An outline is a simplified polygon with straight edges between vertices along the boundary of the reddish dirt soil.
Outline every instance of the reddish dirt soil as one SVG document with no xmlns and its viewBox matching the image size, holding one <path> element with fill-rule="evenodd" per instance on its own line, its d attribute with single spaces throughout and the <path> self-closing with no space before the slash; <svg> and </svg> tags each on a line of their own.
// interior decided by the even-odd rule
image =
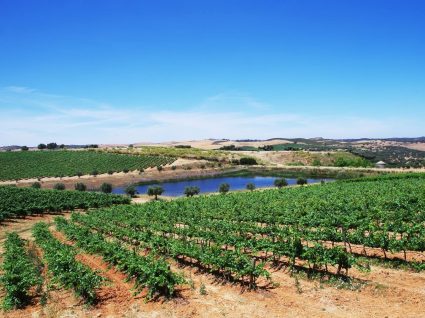
<svg viewBox="0 0 425 318">
<path fill-rule="evenodd" d="M 344 317 L 425 317 L 425 272 L 419 273 L 373 266 L 370 272 L 361 272 L 355 269 L 350 269 L 350 275 L 366 283 L 358 289 L 339 288 L 334 284 L 320 283 L 320 281 L 293 277 L 286 269 L 272 270 L 272 278 L 277 287 L 252 291 L 243 290 L 240 286 L 218 281 L 213 275 L 201 273 L 194 267 L 179 267 L 175 262 L 171 262 L 173 270 L 184 274 L 189 283 L 178 288 L 177 297 L 171 300 L 160 299 L 156 301 L 147 302 L 142 298 L 143 293 L 134 297 L 131 290 L 132 282 L 125 283 L 125 275 L 106 265 L 100 257 L 81 253 L 77 258 L 94 269 L 101 271 L 101 275 L 110 280 L 109 284 L 99 289 L 100 303 L 93 307 L 88 308 L 73 296 L 71 292 L 60 289 L 50 291 L 47 303 L 44 307 L 35 299 L 36 304 L 29 306 L 25 309 L 6 313 L 0 311 L 0 317 L 164 317 Z M 43 220 L 51 221 L 53 216 L 48 215 L 43 217 L 33 217 L 8 223 L 2 227 L 0 233 L 3 238 L 6 230 L 18 230 L 21 236 L 31 240 L 30 229 L 33 223 Z M 206 294 L 200 294 L 200 288 L 204 284 Z M 63 236 L 57 236 L 62 240 L 66 241 Z"/>
</svg>

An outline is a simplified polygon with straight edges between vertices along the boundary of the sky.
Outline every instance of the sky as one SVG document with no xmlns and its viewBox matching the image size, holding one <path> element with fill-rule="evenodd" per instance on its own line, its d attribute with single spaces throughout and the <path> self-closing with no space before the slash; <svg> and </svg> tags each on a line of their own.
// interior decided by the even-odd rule
<svg viewBox="0 0 425 318">
<path fill-rule="evenodd" d="M 0 145 L 34 145 L 53 141 L 68 144 L 105 143 L 132 143 L 146 141 L 190 140 L 207 138 L 262 139 L 277 137 L 303 137 L 312 138 L 409 137 L 425 135 L 425 0 L 150 0 L 90 0 L 57 1 L 36 0 L 0 0 Z"/>
</svg>

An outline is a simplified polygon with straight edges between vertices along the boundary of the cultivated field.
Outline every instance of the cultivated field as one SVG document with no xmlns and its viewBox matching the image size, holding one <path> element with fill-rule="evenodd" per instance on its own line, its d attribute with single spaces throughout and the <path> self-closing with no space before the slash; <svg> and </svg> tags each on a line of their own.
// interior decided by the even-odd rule
<svg viewBox="0 0 425 318">
<path fill-rule="evenodd" d="M 49 215 L 5 223 L 1 231 L 15 230 L 28 241 L 19 242 L 15 237 L 8 237 L 3 259 L 7 262 L 8 248 L 21 249 L 22 263 L 35 269 L 26 271 L 28 296 L 24 309 L 4 313 L 9 317 L 67 315 L 81 316 L 176 317 L 262 317 L 266 314 L 275 317 L 421 317 L 423 313 L 425 274 L 425 178 L 421 173 L 351 180 L 314 186 L 179 199 L 168 202 L 154 202 L 138 205 L 122 205 L 70 214 L 54 219 Z M 44 280 L 30 279 L 35 271 Z M 3 267 L 5 275 L 16 267 Z M 32 225 L 45 217 L 48 223 Z M 55 196 L 56 191 L 43 190 Z"/>
</svg>

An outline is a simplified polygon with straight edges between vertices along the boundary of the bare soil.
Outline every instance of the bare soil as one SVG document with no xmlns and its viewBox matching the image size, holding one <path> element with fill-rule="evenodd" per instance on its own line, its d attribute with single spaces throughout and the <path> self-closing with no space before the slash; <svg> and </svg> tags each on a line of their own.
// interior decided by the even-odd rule
<svg viewBox="0 0 425 318">
<path fill-rule="evenodd" d="M 353 284 L 351 289 L 303 277 L 292 276 L 286 268 L 270 269 L 275 287 L 253 291 L 245 290 L 240 286 L 218 280 L 215 276 L 200 272 L 192 267 L 182 267 L 171 260 L 172 269 L 183 273 L 188 281 L 187 285 L 179 286 L 176 298 L 169 300 L 163 299 L 147 302 L 143 299 L 143 293 L 134 296 L 131 287 L 133 282 L 126 282 L 124 274 L 105 264 L 101 257 L 80 253 L 78 259 L 92 268 L 99 271 L 110 282 L 98 290 L 100 302 L 92 307 L 87 307 L 74 297 L 71 292 L 59 288 L 50 291 L 47 304 L 43 307 L 38 303 L 31 305 L 24 309 L 7 313 L 0 312 L 0 317 L 16 318 L 21 317 L 260 317 L 406 317 L 425 317 L 425 273 L 419 273 L 373 266 L 370 272 L 361 272 L 353 268 L 349 275 L 365 283 L 361 287 Z M 45 215 L 7 223 L 1 227 L 0 238 L 0 246 L 2 245 L 6 231 L 18 231 L 22 237 L 32 240 L 30 230 L 33 224 L 41 220 L 51 222 L 54 215 Z M 66 241 L 64 237 L 56 233 L 61 240 Z M 201 292 L 201 286 L 204 286 L 205 294 Z M 65 213 L 65 218 L 70 214 Z"/>
</svg>

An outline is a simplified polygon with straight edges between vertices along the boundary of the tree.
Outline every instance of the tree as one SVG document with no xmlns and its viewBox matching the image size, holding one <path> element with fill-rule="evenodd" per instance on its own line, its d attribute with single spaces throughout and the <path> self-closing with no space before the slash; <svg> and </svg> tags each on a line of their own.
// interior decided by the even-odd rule
<svg viewBox="0 0 425 318">
<path fill-rule="evenodd" d="M 41 186 L 40 182 L 36 182 L 32 183 L 31 187 L 36 189 L 40 189 L 41 187 Z"/>
<path fill-rule="evenodd" d="M 65 185 L 62 183 L 56 183 L 53 188 L 53 189 L 58 190 L 65 190 Z"/>
<path fill-rule="evenodd" d="M 284 178 L 278 178 L 274 180 L 274 185 L 279 188 L 281 188 L 287 186 L 288 184 L 287 180 Z"/>
<path fill-rule="evenodd" d="M 254 183 L 249 183 L 246 185 L 246 189 L 250 190 L 251 191 L 255 190 L 256 187 Z"/>
<path fill-rule="evenodd" d="M 76 189 L 74 190 L 81 191 L 86 191 L 87 188 L 85 184 L 83 183 L 76 183 L 74 187 Z"/>
<path fill-rule="evenodd" d="M 60 149 L 64 149 L 65 147 L 64 143 L 63 145 L 62 143 L 59 147 Z"/>
<path fill-rule="evenodd" d="M 21 149 L 21 151 L 27 151 L 30 149 L 26 146 L 22 146 Z"/>
<path fill-rule="evenodd" d="M 128 168 L 124 168 L 123 171 L 124 173 L 128 173 L 129 171 L 129 169 Z"/>
<path fill-rule="evenodd" d="M 200 193 L 200 188 L 195 186 L 187 186 L 189 187 L 185 187 L 184 193 L 187 197 L 191 197 Z"/>
<path fill-rule="evenodd" d="M 41 144 L 38 145 L 38 149 L 42 150 L 47 148 L 46 144 L 41 143 Z"/>
<path fill-rule="evenodd" d="M 57 148 L 59 146 L 54 142 L 50 143 L 49 142 L 46 146 L 48 150 L 49 149 L 52 150 Z"/>
<path fill-rule="evenodd" d="M 80 171 L 79 170 L 76 174 L 79 178 L 84 174 Z"/>
<path fill-rule="evenodd" d="M 158 167 L 157 165 L 157 169 L 160 173 L 163 169 L 163 167 L 159 165 Z"/>
<path fill-rule="evenodd" d="M 100 188 L 101 192 L 106 193 L 111 193 L 112 191 L 112 185 L 108 183 L 103 183 Z"/>
<path fill-rule="evenodd" d="M 160 186 L 151 186 L 153 187 L 149 187 L 147 193 L 150 196 L 155 196 L 155 200 L 157 200 L 157 196 L 162 194 L 164 191 L 164 189 Z"/>
<path fill-rule="evenodd" d="M 138 192 L 135 186 L 134 185 L 130 185 L 125 188 L 125 193 L 131 197 L 134 197 Z"/>
<path fill-rule="evenodd" d="M 96 177 L 98 175 L 98 171 L 96 170 L 97 169 L 93 170 L 91 174 Z"/>
<path fill-rule="evenodd" d="M 221 185 L 220 183 L 219 189 L 219 193 L 223 194 L 227 194 L 225 193 L 229 192 L 230 188 L 230 185 L 227 183 L 222 183 Z"/>
<path fill-rule="evenodd" d="M 299 177 L 297 180 L 297 184 L 300 185 L 304 185 L 308 183 L 307 179 L 303 177 Z"/>
<path fill-rule="evenodd" d="M 239 164 L 242 165 L 256 165 L 257 163 L 256 159 L 249 157 L 243 157 L 239 160 Z"/>
</svg>

